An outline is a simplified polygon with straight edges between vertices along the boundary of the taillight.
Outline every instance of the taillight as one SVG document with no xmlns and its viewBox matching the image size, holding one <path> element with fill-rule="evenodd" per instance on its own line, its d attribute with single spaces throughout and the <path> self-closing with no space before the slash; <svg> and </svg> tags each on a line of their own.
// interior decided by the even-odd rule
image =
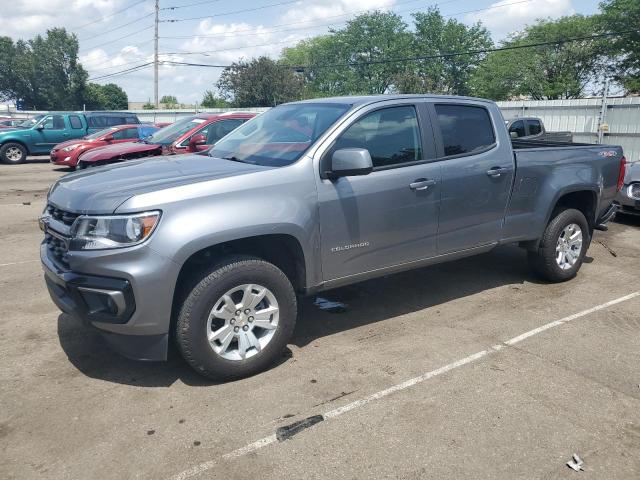
<svg viewBox="0 0 640 480">
<path fill-rule="evenodd" d="M 617 191 L 619 192 L 622 188 L 624 185 L 624 181 L 626 173 L 626 158 L 622 155 L 620 162 L 619 175 L 617 183 Z"/>
</svg>

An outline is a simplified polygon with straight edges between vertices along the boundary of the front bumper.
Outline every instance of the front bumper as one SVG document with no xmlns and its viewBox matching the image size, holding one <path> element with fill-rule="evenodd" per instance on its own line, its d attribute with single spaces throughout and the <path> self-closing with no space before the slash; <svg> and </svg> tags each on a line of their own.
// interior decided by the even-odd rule
<svg viewBox="0 0 640 480">
<path fill-rule="evenodd" d="M 46 285 L 53 301 L 60 310 L 83 321 L 87 325 L 97 330 L 118 353 L 135 360 L 166 360 L 167 354 L 171 312 L 175 282 L 170 281 L 173 275 L 177 278 L 176 264 L 147 248 L 113 251 L 73 252 L 69 259 L 69 267 L 63 266 L 50 257 L 48 248 L 44 243 L 41 247 L 41 257 Z"/>
<path fill-rule="evenodd" d="M 618 194 L 616 201 L 620 206 L 619 210 L 621 214 L 622 213 L 640 215 L 640 198 L 634 198 L 629 195 L 629 191 L 630 185 L 625 185 Z"/>
<path fill-rule="evenodd" d="M 52 164 L 64 166 L 71 166 L 69 167 L 77 166 L 77 161 L 80 153 L 81 153 L 85 150 L 74 150 L 69 152 L 65 152 L 62 150 L 50 151 L 50 161 Z"/>
</svg>

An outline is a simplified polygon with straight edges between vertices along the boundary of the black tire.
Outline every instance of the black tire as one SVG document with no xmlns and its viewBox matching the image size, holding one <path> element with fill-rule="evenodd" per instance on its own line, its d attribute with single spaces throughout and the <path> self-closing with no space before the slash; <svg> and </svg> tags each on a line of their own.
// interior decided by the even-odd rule
<svg viewBox="0 0 640 480">
<path fill-rule="evenodd" d="M 0 147 L 0 159 L 2 163 L 15 165 L 23 163 L 26 159 L 28 152 L 26 148 L 22 144 L 14 142 L 8 142 Z M 15 158 L 14 152 L 19 151 L 20 154 L 20 158 Z"/>
<path fill-rule="evenodd" d="M 556 212 L 545 229 L 537 250 L 528 252 L 528 258 L 530 266 L 539 276 L 548 281 L 556 283 L 566 281 L 575 277 L 582 264 L 590 243 L 591 239 L 588 223 L 584 215 L 581 211 L 574 209 L 564 209 Z M 556 260 L 556 248 L 558 244 L 558 240 L 564 228 L 571 224 L 575 224 L 579 226 L 582 231 L 583 241 L 580 253 L 574 265 L 567 269 L 562 269 Z"/>
<path fill-rule="evenodd" d="M 297 298 L 290 281 L 282 271 L 272 264 L 258 258 L 246 256 L 233 256 L 225 259 L 202 277 L 200 281 L 190 290 L 180 308 L 176 328 L 176 338 L 178 346 L 185 360 L 201 375 L 214 380 L 224 380 L 251 376 L 272 366 L 283 353 L 293 333 L 297 317 Z M 213 351 L 206 335 L 208 317 L 216 302 L 229 290 L 243 284 L 259 284 L 269 289 L 278 301 L 279 315 L 278 326 L 272 338 L 264 348 L 250 357 L 240 360 L 231 360 L 224 358 Z"/>
</svg>

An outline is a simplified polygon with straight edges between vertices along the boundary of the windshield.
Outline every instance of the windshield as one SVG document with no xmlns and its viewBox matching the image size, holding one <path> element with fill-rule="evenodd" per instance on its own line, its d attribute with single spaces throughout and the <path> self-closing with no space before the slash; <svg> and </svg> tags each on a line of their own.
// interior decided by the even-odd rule
<svg viewBox="0 0 640 480">
<path fill-rule="evenodd" d="M 116 127 L 110 127 L 105 129 L 104 129 L 91 134 L 84 137 L 85 139 L 90 140 L 96 139 L 104 135 L 115 131 L 119 129 Z"/>
<path fill-rule="evenodd" d="M 149 143 L 168 145 L 172 143 L 179 138 L 179 137 L 193 128 L 205 122 L 206 119 L 191 117 L 187 117 L 157 131 L 156 133 L 144 140 Z"/>
<path fill-rule="evenodd" d="M 301 104 L 285 104 L 269 110 L 241 126 L 220 140 L 210 151 L 209 155 L 248 163 L 266 166 L 285 166 L 291 164 L 300 158 L 313 142 L 343 115 L 352 106 L 347 104 L 335 104 L 303 103 Z"/>
<path fill-rule="evenodd" d="M 21 127 L 28 128 L 34 127 L 33 126 L 35 125 L 46 116 L 42 114 L 26 120 L 18 125 Z"/>
</svg>

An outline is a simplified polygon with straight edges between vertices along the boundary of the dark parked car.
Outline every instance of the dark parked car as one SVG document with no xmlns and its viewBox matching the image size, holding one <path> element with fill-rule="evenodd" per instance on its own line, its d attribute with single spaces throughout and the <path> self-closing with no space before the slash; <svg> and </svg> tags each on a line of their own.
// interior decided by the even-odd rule
<svg viewBox="0 0 640 480">
<path fill-rule="evenodd" d="M 94 133 L 107 127 L 125 124 L 140 124 L 139 120 L 135 114 L 124 112 L 53 112 L 48 114 L 40 115 L 30 120 L 26 121 L 17 129 L 0 130 L 0 161 L 10 164 L 19 164 L 26 160 L 27 155 L 48 155 L 54 146 L 68 140 L 81 138 L 89 134 Z"/>
<path fill-rule="evenodd" d="M 619 213 L 622 213 L 634 215 L 640 215 L 640 160 L 635 160 L 637 161 L 627 163 L 624 184 L 617 197 L 617 201 L 620 205 Z"/>
<path fill-rule="evenodd" d="M 511 138 L 522 140 L 530 140 L 534 141 L 538 140 L 565 143 L 569 143 L 573 141 L 573 135 L 570 131 L 551 132 L 547 132 L 541 119 L 536 117 L 519 117 L 507 122 L 507 128 Z"/>
<path fill-rule="evenodd" d="M 158 131 L 158 127 L 146 124 L 130 125 L 125 124 L 104 129 L 80 139 L 70 140 L 56 145 L 51 151 L 50 155 L 51 163 L 74 168 L 77 166 L 79 156 L 88 151 L 99 147 L 127 142 L 143 140 Z"/>
<path fill-rule="evenodd" d="M 168 154 L 192 153 L 205 150 L 215 143 L 221 138 L 256 115 L 252 113 L 226 113 L 222 114 L 202 114 L 184 118 L 162 129 L 143 141 L 124 143 L 97 148 L 80 156 L 77 168 L 83 168 L 102 165 L 140 158 Z"/>
</svg>

